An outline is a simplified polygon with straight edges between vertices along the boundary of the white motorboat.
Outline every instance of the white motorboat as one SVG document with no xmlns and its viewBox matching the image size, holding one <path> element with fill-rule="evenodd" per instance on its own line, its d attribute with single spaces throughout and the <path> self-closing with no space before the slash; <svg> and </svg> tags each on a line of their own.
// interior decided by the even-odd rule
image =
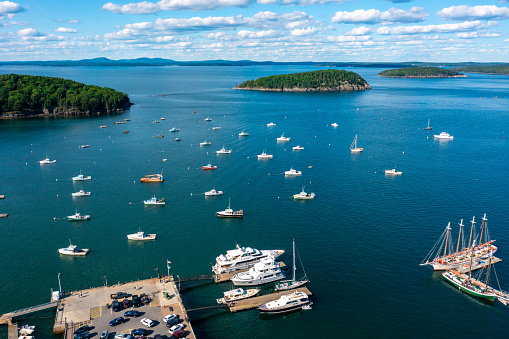
<svg viewBox="0 0 509 339">
<path fill-rule="evenodd" d="M 88 148 L 91 146 L 89 145 L 85 144 L 87 145 L 82 145 L 79 147 L 84 148 Z"/>
<path fill-rule="evenodd" d="M 140 241 L 147 240 L 155 240 L 156 238 L 156 234 L 146 234 L 142 231 L 139 231 L 139 232 L 132 234 L 128 234 L 127 236 L 128 240 L 142 240 Z"/>
<path fill-rule="evenodd" d="M 363 152 L 363 148 L 358 148 L 357 145 L 357 135 L 356 135 L 350 147 L 351 154 L 352 153 L 358 153 Z"/>
<path fill-rule="evenodd" d="M 163 117 L 161 118 L 159 119 L 161 120 L 165 120 L 165 118 Z"/>
<path fill-rule="evenodd" d="M 72 196 L 75 197 L 90 196 L 91 194 L 91 192 L 87 192 L 82 189 L 80 189 L 80 191 L 72 193 Z"/>
<path fill-rule="evenodd" d="M 177 132 L 180 130 L 178 128 L 174 127 L 168 131 L 171 132 Z"/>
<path fill-rule="evenodd" d="M 298 171 L 292 168 L 288 171 L 285 171 L 285 176 L 298 176 L 302 175 L 302 172 L 300 171 Z"/>
<path fill-rule="evenodd" d="M 73 181 L 82 181 L 91 180 L 91 176 L 84 176 L 81 172 L 81 171 L 80 169 L 80 174 L 77 176 L 72 178 Z"/>
<path fill-rule="evenodd" d="M 76 245 L 72 245 L 71 241 L 69 240 L 70 245 L 66 248 L 64 248 L 58 249 L 58 252 L 63 255 L 83 256 L 85 256 L 88 254 L 89 250 L 90 249 L 79 249 Z"/>
<path fill-rule="evenodd" d="M 283 132 L 282 136 L 277 138 L 277 141 L 280 142 L 285 142 L 290 140 L 290 137 L 285 137 Z"/>
<path fill-rule="evenodd" d="M 21 335 L 31 335 L 35 330 L 35 326 L 24 325 L 18 328 L 20 336 Z"/>
<path fill-rule="evenodd" d="M 262 259 L 271 256 L 276 259 L 286 251 L 282 250 L 260 250 L 249 247 L 240 247 L 238 244 L 235 249 L 229 250 L 224 254 L 219 255 L 216 259 L 216 264 L 212 268 L 213 272 L 217 274 L 246 269 L 251 267 Z"/>
<path fill-rule="evenodd" d="M 219 130 L 222 128 L 218 126 L 217 127 L 213 127 L 212 130 Z"/>
<path fill-rule="evenodd" d="M 208 121 L 212 121 L 212 119 L 208 117 L 203 121 L 210 122 Z"/>
<path fill-rule="evenodd" d="M 200 146 L 210 146 L 211 144 L 211 142 L 205 141 L 201 142 L 200 141 Z"/>
<path fill-rule="evenodd" d="M 249 136 L 249 133 L 244 131 L 244 130 L 240 133 L 239 134 L 240 137 L 246 136 Z"/>
<path fill-rule="evenodd" d="M 218 151 L 215 152 L 218 154 L 231 154 L 232 150 L 229 150 L 225 149 L 224 145 L 223 144 L 223 148 Z"/>
<path fill-rule="evenodd" d="M 204 193 L 205 196 L 212 196 L 223 195 L 223 191 L 216 191 L 214 187 L 213 189 Z"/>
<path fill-rule="evenodd" d="M 293 240 L 293 273 L 292 280 L 288 280 L 277 282 L 276 282 L 275 286 L 275 290 L 277 291 L 281 291 L 294 289 L 302 286 L 309 282 L 305 273 L 305 271 L 304 273 L 304 277 L 300 280 L 296 280 L 296 270 L 295 257 L 296 259 L 295 250 L 295 240 Z M 304 268 L 301 261 L 301 265 L 303 270 L 304 271 Z"/>
<path fill-rule="evenodd" d="M 305 186 L 303 186 L 302 189 L 302 191 L 298 194 L 293 195 L 293 198 L 296 200 L 310 200 L 315 198 L 315 193 L 313 192 L 309 193 L 309 194 L 304 191 Z"/>
<path fill-rule="evenodd" d="M 154 195 L 151 199 L 147 200 L 144 201 L 144 204 L 147 205 L 165 205 L 165 203 L 164 198 L 158 199 Z"/>
<path fill-rule="evenodd" d="M 88 220 L 90 219 L 90 215 L 82 215 L 76 211 L 75 215 L 67 216 L 68 221 L 81 221 Z"/>
<path fill-rule="evenodd" d="M 453 138 L 454 137 L 449 134 L 450 133 L 442 132 L 438 135 L 434 135 L 434 138 L 439 139 L 441 139 L 452 140 Z"/>
<path fill-rule="evenodd" d="M 267 154 L 265 150 L 259 155 L 257 155 L 257 158 L 260 159 L 272 159 L 273 157 L 273 155 L 271 154 Z"/>
<path fill-rule="evenodd" d="M 228 208 L 223 211 L 220 211 L 216 212 L 217 217 L 236 218 L 242 218 L 243 216 L 243 210 L 234 211 L 230 206 L 230 199 Z"/>
<path fill-rule="evenodd" d="M 261 313 L 272 314 L 284 313 L 302 309 L 305 306 L 309 306 L 311 303 L 307 294 L 303 292 L 295 292 L 290 294 L 284 295 L 277 300 L 266 303 L 258 307 Z"/>
<path fill-rule="evenodd" d="M 339 126 L 338 125 L 337 123 L 332 123 L 331 126 L 335 128 Z"/>
<path fill-rule="evenodd" d="M 40 164 L 49 164 L 56 163 L 56 160 L 50 160 L 46 154 L 46 158 L 43 160 L 39 161 Z"/>
<path fill-rule="evenodd" d="M 224 292 L 224 297 L 216 300 L 218 304 L 229 304 L 236 301 L 252 297 L 253 296 L 260 292 L 260 289 L 258 288 L 251 289 L 245 290 L 241 288 L 237 288 L 239 289 L 236 289 Z"/>
<path fill-rule="evenodd" d="M 272 123 L 267 124 L 267 127 L 271 127 L 276 126 L 276 124 L 271 122 Z"/>
<path fill-rule="evenodd" d="M 396 171 L 396 169 L 391 169 L 389 170 L 385 170 L 385 174 L 388 175 L 400 175 L 403 173 L 400 171 Z"/>
<path fill-rule="evenodd" d="M 271 255 L 262 259 L 252 267 L 246 272 L 241 272 L 234 275 L 231 280 L 235 286 L 241 286 L 260 285 L 271 282 L 277 281 L 285 278 L 285 276 L 281 269 L 279 265 Z"/>
<path fill-rule="evenodd" d="M 298 145 L 292 148 L 294 150 L 304 150 L 304 147 Z"/>
</svg>

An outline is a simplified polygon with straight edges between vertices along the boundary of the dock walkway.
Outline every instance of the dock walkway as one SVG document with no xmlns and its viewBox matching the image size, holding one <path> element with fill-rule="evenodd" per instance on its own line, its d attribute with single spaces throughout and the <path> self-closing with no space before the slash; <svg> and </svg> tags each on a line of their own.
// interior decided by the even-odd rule
<svg viewBox="0 0 509 339">
<path fill-rule="evenodd" d="M 282 291 L 273 293 L 266 295 L 240 300 L 230 305 L 230 311 L 233 313 L 245 310 L 256 308 L 268 302 L 273 301 L 278 299 L 282 296 L 287 294 L 291 294 L 297 291 L 306 293 L 309 297 L 312 294 L 307 287 L 303 287 L 297 289 L 286 291 Z"/>
</svg>

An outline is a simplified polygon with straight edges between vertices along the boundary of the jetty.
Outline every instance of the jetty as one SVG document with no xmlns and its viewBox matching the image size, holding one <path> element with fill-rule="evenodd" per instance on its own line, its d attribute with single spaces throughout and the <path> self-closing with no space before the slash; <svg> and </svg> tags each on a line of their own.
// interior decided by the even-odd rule
<svg viewBox="0 0 509 339">
<path fill-rule="evenodd" d="M 229 304 L 230 311 L 233 313 L 237 312 L 251 309 L 256 308 L 264 304 L 281 298 L 281 296 L 294 293 L 295 292 L 304 292 L 309 296 L 313 295 L 307 287 L 302 287 L 297 289 L 284 291 L 275 292 L 270 294 L 240 300 Z"/>
<path fill-rule="evenodd" d="M 217 283 L 221 283 L 229 281 L 235 274 L 248 271 L 250 269 L 248 268 L 249 269 L 237 270 L 228 272 L 215 275 L 214 280 Z M 279 265 L 281 269 L 286 269 L 286 264 L 283 262 L 278 262 Z"/>
</svg>

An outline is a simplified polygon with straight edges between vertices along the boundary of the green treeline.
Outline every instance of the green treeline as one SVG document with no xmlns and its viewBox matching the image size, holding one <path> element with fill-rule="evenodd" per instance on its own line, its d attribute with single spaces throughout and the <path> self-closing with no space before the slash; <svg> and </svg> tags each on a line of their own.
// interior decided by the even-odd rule
<svg viewBox="0 0 509 339">
<path fill-rule="evenodd" d="M 502 64 L 504 65 L 482 66 L 476 66 L 456 67 L 450 70 L 452 70 L 460 72 L 473 73 L 495 74 L 505 75 L 509 75 L 509 65 L 507 64 Z"/>
<path fill-rule="evenodd" d="M 46 110 L 51 114 L 86 113 L 107 112 L 119 109 L 125 109 L 131 105 L 128 95 L 124 93 L 116 91 L 110 88 L 88 85 L 70 80 L 53 77 L 38 76 L 11 74 L 0 75 L 0 115 L 7 112 L 22 115 L 39 114 Z"/>
<path fill-rule="evenodd" d="M 389 77 L 417 77 L 421 78 L 432 77 L 449 77 L 462 76 L 462 74 L 456 71 L 453 71 L 437 67 L 407 67 L 409 68 L 392 69 L 383 71 L 377 74 L 378 76 Z"/>
<path fill-rule="evenodd" d="M 342 70 L 319 70 L 316 71 L 288 74 L 276 75 L 260 78 L 256 80 L 248 80 L 237 86 L 237 88 L 256 89 L 256 88 L 271 89 L 302 89 L 338 89 L 343 86 L 352 85 L 358 87 L 369 87 L 366 81 L 359 75 L 353 72 Z"/>
</svg>

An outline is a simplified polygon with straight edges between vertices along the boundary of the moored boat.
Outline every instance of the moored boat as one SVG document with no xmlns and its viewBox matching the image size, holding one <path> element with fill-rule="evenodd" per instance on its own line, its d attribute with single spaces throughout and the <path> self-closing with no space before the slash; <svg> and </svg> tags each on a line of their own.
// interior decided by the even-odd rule
<svg viewBox="0 0 509 339">
<path fill-rule="evenodd" d="M 243 216 L 243 210 L 234 211 L 230 206 L 230 198 L 229 200 L 229 204 L 228 208 L 223 211 L 220 211 L 216 212 L 217 217 L 236 218 L 242 218 Z"/>
<path fill-rule="evenodd" d="M 456 270 L 449 270 L 442 273 L 442 276 L 450 283 L 457 287 L 464 292 L 465 292 L 476 297 L 490 301 L 494 301 L 498 296 L 490 289 L 488 285 L 481 282 L 476 279 L 472 278 L 471 273 L 469 275 L 463 274 Z"/>
<path fill-rule="evenodd" d="M 205 196 L 212 196 L 223 195 L 223 191 L 216 191 L 214 187 L 213 189 L 204 193 Z"/>
<path fill-rule="evenodd" d="M 84 181 L 91 180 L 91 176 L 85 176 L 81 173 L 81 169 L 79 175 L 72 178 L 73 181 Z"/>
<path fill-rule="evenodd" d="M 83 221 L 88 220 L 90 219 L 90 215 L 82 215 L 76 211 L 75 215 L 67 216 L 68 221 Z"/>
<path fill-rule="evenodd" d="M 337 126 L 338 128 L 338 124 L 336 123 L 332 123 L 331 126 L 336 128 Z"/>
<path fill-rule="evenodd" d="M 155 240 L 156 238 L 156 234 L 146 234 L 142 231 L 139 231 L 139 232 L 132 234 L 128 234 L 127 236 L 128 240 L 136 240 L 140 241 L 147 240 Z"/>
<path fill-rule="evenodd" d="M 400 175 L 403 173 L 400 171 L 396 171 L 396 169 L 391 169 L 389 170 L 385 170 L 385 174 L 388 175 Z"/>
<path fill-rule="evenodd" d="M 174 127 L 168 131 L 171 132 L 177 132 L 180 130 L 178 128 Z"/>
<path fill-rule="evenodd" d="M 270 256 L 276 259 L 284 253 L 285 251 L 281 249 L 271 250 L 260 250 L 250 247 L 240 247 L 238 244 L 235 249 L 227 251 L 226 254 L 222 254 L 215 258 L 216 264 L 212 268 L 214 273 L 218 274 L 246 269 L 251 267 L 262 259 Z"/>
<path fill-rule="evenodd" d="M 260 292 L 260 288 L 249 289 L 245 290 L 241 288 L 237 288 L 237 289 L 226 291 L 223 293 L 225 297 L 217 299 L 217 303 L 220 304 L 227 304 L 240 300 L 252 297 Z"/>
<path fill-rule="evenodd" d="M 83 148 L 87 148 L 91 146 L 89 145 L 82 145 L 79 147 Z"/>
<path fill-rule="evenodd" d="M 286 137 L 285 138 L 284 133 L 280 136 L 282 137 L 278 137 L 277 140 L 279 142 L 285 142 L 290 140 L 290 137 Z"/>
<path fill-rule="evenodd" d="M 218 126 L 217 127 L 213 127 L 212 130 L 219 130 L 222 128 Z"/>
<path fill-rule="evenodd" d="M 285 276 L 281 269 L 280 265 L 276 262 L 274 257 L 269 256 L 262 259 L 257 263 L 253 266 L 246 272 L 241 272 L 234 275 L 231 280 L 235 286 L 243 286 L 260 285 L 271 282 L 277 281 L 285 278 Z"/>
<path fill-rule="evenodd" d="M 162 182 L 164 181 L 164 177 L 161 172 L 161 174 L 151 174 L 151 167 L 148 175 L 145 175 L 145 177 L 140 179 L 140 181 L 143 183 L 158 182 Z"/>
<path fill-rule="evenodd" d="M 24 325 L 18 328 L 19 334 L 24 335 L 31 335 L 35 330 L 35 326 Z"/>
<path fill-rule="evenodd" d="M 246 136 L 249 136 L 249 133 L 244 131 L 244 130 L 240 133 L 239 134 L 240 137 Z"/>
<path fill-rule="evenodd" d="M 179 137 L 178 137 L 174 139 L 176 140 L 174 141 L 180 141 L 183 139 Z"/>
<path fill-rule="evenodd" d="M 355 135 L 354 139 L 350 147 L 351 154 L 352 153 L 358 153 L 363 152 L 363 148 L 361 148 L 357 147 L 357 135 Z"/>
<path fill-rule="evenodd" d="M 90 249 L 79 249 L 76 245 L 72 245 L 71 241 L 69 240 L 70 245 L 66 248 L 64 248 L 58 249 L 58 252 L 63 255 L 83 256 L 85 256 L 88 254 L 89 250 Z"/>
<path fill-rule="evenodd" d="M 272 314 L 285 313 L 302 309 L 303 307 L 308 306 L 312 304 L 307 294 L 303 292 L 296 292 L 289 294 L 284 295 L 277 300 L 266 303 L 258 307 L 261 313 Z"/>
<path fill-rule="evenodd" d="M 426 128 L 424 129 L 427 130 L 432 130 L 432 127 L 430 127 L 430 119 L 428 119 L 428 124 Z"/>
<path fill-rule="evenodd" d="M 208 164 L 204 166 L 202 166 L 202 170 L 216 170 L 217 168 L 218 167 L 214 165 L 214 166 L 209 163 L 210 164 Z"/>
<path fill-rule="evenodd" d="M 267 154 L 265 150 L 260 154 L 256 156 L 258 157 L 256 158 L 261 159 L 272 159 L 273 157 L 273 155 L 271 154 Z"/>
<path fill-rule="evenodd" d="M 161 138 L 165 136 L 161 134 L 160 134 L 156 136 L 159 138 Z"/>
<path fill-rule="evenodd" d="M 158 199 L 154 195 L 151 199 L 145 200 L 144 203 L 146 205 L 165 205 L 165 203 L 164 198 Z"/>
<path fill-rule="evenodd" d="M 213 120 L 212 119 L 208 117 L 203 121 L 209 122 Z"/>
<path fill-rule="evenodd" d="M 437 139 L 452 140 L 454 137 L 450 135 L 451 134 L 444 132 L 442 132 L 438 135 L 434 135 L 434 138 Z"/>
<path fill-rule="evenodd" d="M 303 147 L 299 145 L 295 146 L 291 149 L 296 150 L 304 150 L 304 147 Z"/>
<path fill-rule="evenodd" d="M 285 171 L 285 176 L 298 176 L 302 175 L 302 172 L 300 171 L 298 171 L 292 168 L 288 171 Z"/>
<path fill-rule="evenodd" d="M 306 187 L 304 186 L 303 185 L 302 190 L 300 193 L 293 195 L 293 198 L 296 200 L 310 200 L 315 198 L 315 194 L 314 192 L 308 193 L 306 193 L 304 189 Z"/>
<path fill-rule="evenodd" d="M 90 196 L 91 194 L 91 192 L 87 192 L 82 189 L 80 189 L 80 191 L 72 193 L 72 196 L 75 197 Z"/>
<path fill-rule="evenodd" d="M 276 126 L 276 124 L 271 122 L 272 123 L 269 123 L 268 122 L 267 127 L 271 127 Z"/>
<path fill-rule="evenodd" d="M 200 141 L 200 146 L 210 146 L 211 144 L 211 142 L 205 141 L 201 142 Z"/>
<path fill-rule="evenodd" d="M 223 144 L 223 148 L 215 152 L 218 154 L 231 154 L 232 150 L 227 150 Z"/>
<path fill-rule="evenodd" d="M 40 164 L 49 164 L 56 163 L 56 160 L 50 160 L 46 154 L 46 158 L 43 160 L 39 161 Z"/>
<path fill-rule="evenodd" d="M 100 128 L 106 128 L 109 126 L 105 125 L 100 125 Z"/>
<path fill-rule="evenodd" d="M 293 238 L 293 271 L 292 280 L 287 280 L 276 282 L 275 286 L 275 290 L 277 291 L 281 291 L 294 289 L 303 286 L 308 282 L 309 282 L 305 273 L 303 278 L 299 280 L 296 280 L 296 268 L 295 257 L 296 259 L 295 250 L 295 241 Z M 301 261 L 301 265 L 304 272 L 304 268 Z"/>
</svg>

